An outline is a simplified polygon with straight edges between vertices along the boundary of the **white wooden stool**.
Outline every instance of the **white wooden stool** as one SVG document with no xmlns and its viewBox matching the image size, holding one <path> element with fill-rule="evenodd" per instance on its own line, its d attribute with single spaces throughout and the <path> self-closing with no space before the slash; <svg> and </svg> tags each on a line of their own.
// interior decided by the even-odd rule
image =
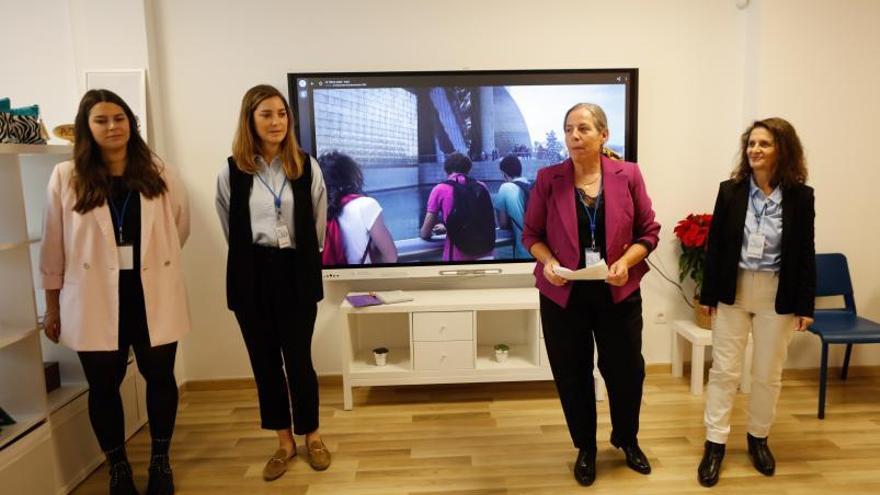
<svg viewBox="0 0 880 495">
<path fill-rule="evenodd" d="M 712 345 L 712 331 L 700 328 L 692 320 L 676 320 L 671 323 L 672 330 L 672 375 L 676 377 L 683 377 L 683 362 L 684 356 L 682 347 L 688 341 L 691 345 L 691 373 L 690 392 L 695 395 L 702 395 L 703 391 L 705 352 L 705 347 Z M 744 393 L 749 393 L 750 389 L 752 358 L 752 337 L 750 333 L 745 353 L 740 384 L 740 390 Z"/>
</svg>

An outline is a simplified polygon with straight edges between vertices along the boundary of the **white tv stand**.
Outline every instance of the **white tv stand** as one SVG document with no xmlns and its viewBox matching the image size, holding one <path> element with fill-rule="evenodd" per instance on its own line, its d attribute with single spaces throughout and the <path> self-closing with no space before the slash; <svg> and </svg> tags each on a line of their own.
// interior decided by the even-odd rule
<svg viewBox="0 0 880 495">
<path fill-rule="evenodd" d="M 340 308 L 347 317 L 347 327 L 343 333 L 343 368 L 344 410 L 353 408 L 352 387 L 399 385 L 546 380 L 552 379 L 540 325 L 538 291 L 533 288 L 500 288 L 495 289 L 406 291 L 414 301 L 354 309 L 345 299 Z M 376 346 L 390 349 L 385 366 L 375 366 L 372 351 Z M 504 362 L 496 362 L 493 345 L 502 343 L 509 346 L 509 358 Z M 604 384 L 598 372 L 594 370 L 598 400 L 604 399 Z"/>
</svg>

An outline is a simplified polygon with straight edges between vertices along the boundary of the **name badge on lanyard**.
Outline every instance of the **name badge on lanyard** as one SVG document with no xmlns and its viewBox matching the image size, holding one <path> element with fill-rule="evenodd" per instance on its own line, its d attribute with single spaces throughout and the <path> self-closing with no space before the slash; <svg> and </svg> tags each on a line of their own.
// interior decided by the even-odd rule
<svg viewBox="0 0 880 495">
<path fill-rule="evenodd" d="M 117 251 L 117 256 L 120 270 L 130 270 L 134 269 L 134 259 L 133 246 L 132 242 L 124 238 L 123 228 L 126 214 L 132 192 L 130 189 L 123 204 L 122 211 L 118 211 L 115 202 L 110 198 L 107 199 L 111 209 L 111 213 L 115 216 L 117 227 L 116 237 Z"/>
<path fill-rule="evenodd" d="M 767 209 L 767 201 L 765 200 L 763 207 L 759 212 L 754 206 L 753 200 L 750 202 L 753 208 L 757 224 L 757 227 L 755 232 L 749 234 L 747 241 L 747 256 L 752 259 L 760 259 L 763 257 L 763 253 L 766 241 L 766 237 L 762 232 L 761 228 L 763 219 Z"/>
<path fill-rule="evenodd" d="M 279 248 L 288 248 L 292 246 L 289 229 L 285 223 L 281 210 L 283 190 L 287 184 L 287 179 L 283 180 L 282 185 L 277 195 L 271 186 L 262 177 L 258 172 L 257 176 L 273 197 L 276 216 L 276 221 L 275 232 Z"/>
<path fill-rule="evenodd" d="M 288 229 L 286 225 L 276 225 L 275 230 L 276 236 L 278 240 L 279 248 L 287 248 L 291 246 L 291 242 L 289 233 Z"/>
</svg>

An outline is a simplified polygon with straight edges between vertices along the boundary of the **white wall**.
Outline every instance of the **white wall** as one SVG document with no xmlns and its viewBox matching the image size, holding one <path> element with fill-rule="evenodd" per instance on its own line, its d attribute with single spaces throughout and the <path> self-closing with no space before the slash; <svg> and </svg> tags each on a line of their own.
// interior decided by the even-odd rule
<svg viewBox="0 0 880 495">
<path fill-rule="evenodd" d="M 847 255 L 853 280 L 857 307 L 863 316 L 880 321 L 880 271 L 877 260 L 880 233 L 876 202 L 880 171 L 875 158 L 880 104 L 877 88 L 880 77 L 880 3 L 872 0 L 823 1 L 774 0 L 755 2 L 753 15 L 759 18 L 761 40 L 750 51 L 746 68 L 748 77 L 754 80 L 747 90 L 755 108 L 745 116 L 778 115 L 788 119 L 795 125 L 806 149 L 811 183 L 816 189 L 816 247 L 818 252 L 842 252 Z M 815 367 L 817 347 L 815 336 L 805 335 L 796 337 L 790 348 L 788 366 Z M 855 346 L 854 363 L 880 363 L 880 345 Z M 843 346 L 833 346 L 833 361 L 841 362 Z"/>
<path fill-rule="evenodd" d="M 54 126 L 73 122 L 78 103 L 78 93 L 71 36 L 70 17 L 67 0 L 48 0 L 40 2 L 22 2 L 14 0 L 0 0 L 0 7 L 5 23 L 0 32 L 0 45 L 3 49 L 0 61 L 0 97 L 10 97 L 14 107 L 39 104 L 42 118 L 50 134 Z"/>
<path fill-rule="evenodd" d="M 252 85 L 266 81 L 286 91 L 287 71 L 576 68 L 587 67 L 639 67 L 639 159 L 663 229 L 661 245 L 652 258 L 674 276 L 678 250 L 671 228 L 689 212 L 711 211 L 716 187 L 732 167 L 739 134 L 750 119 L 776 114 L 792 119 L 807 147 L 812 184 L 817 187 L 817 248 L 847 252 L 851 261 L 860 311 L 880 320 L 880 274 L 867 250 L 879 242 L 877 230 L 862 227 L 870 211 L 870 190 L 878 177 L 869 157 L 873 119 L 880 109 L 871 87 L 880 75 L 876 53 L 880 40 L 872 21 L 880 18 L 880 3 L 864 0 L 837 1 L 755 0 L 746 10 L 737 10 L 734 0 L 602 1 L 480 1 L 415 2 L 402 0 L 304 2 L 292 1 L 127 0 L 126 12 L 143 11 L 147 52 L 133 48 L 132 57 L 150 62 L 153 122 L 165 138 L 156 144 L 161 155 L 179 167 L 190 190 L 194 233 L 184 253 L 194 328 L 182 347 L 186 380 L 250 376 L 250 369 L 236 323 L 224 304 L 225 247 L 213 207 L 214 179 L 229 152 L 241 96 Z M 670 318 L 686 317 L 687 309 L 670 286 L 654 273 L 643 282 L 645 320 L 644 353 L 648 362 L 669 362 L 669 326 L 654 322 L 658 311 Z M 339 373 L 340 320 L 335 310 L 347 289 L 366 287 L 367 283 L 329 285 L 320 310 L 313 350 L 318 373 Z M 819 342 L 812 335 L 795 339 L 789 366 L 816 366 Z M 105 57 L 121 64 L 118 49 L 74 40 L 67 49 L 81 57 Z M 496 282 L 490 279 L 455 282 L 457 287 L 531 284 L 529 276 Z M 855 363 L 880 364 L 877 346 L 856 348 Z M 57 98 L 51 86 L 40 81 L 34 97 L 41 101 L 76 99 L 76 95 Z M 404 288 L 453 286 L 447 280 L 402 281 Z M 112 22 L 114 18 L 90 7 L 91 25 Z M 16 6 L 24 20 L 36 21 L 41 13 Z M 24 78 L 38 79 L 37 64 L 25 63 Z M 83 24 L 81 13 L 71 13 L 67 22 L 75 26 Z M 86 2 L 70 0 L 70 9 L 84 9 Z M 368 287 L 391 287 L 388 281 Z"/>
</svg>

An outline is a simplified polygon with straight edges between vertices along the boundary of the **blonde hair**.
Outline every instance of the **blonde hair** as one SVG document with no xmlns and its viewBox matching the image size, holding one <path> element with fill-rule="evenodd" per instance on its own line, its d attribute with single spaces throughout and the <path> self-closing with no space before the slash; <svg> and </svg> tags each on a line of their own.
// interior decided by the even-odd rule
<svg viewBox="0 0 880 495">
<path fill-rule="evenodd" d="M 582 103 L 578 103 L 573 106 L 566 112 L 563 123 L 563 128 L 564 130 L 569 115 L 574 111 L 582 108 L 587 110 L 591 115 L 593 119 L 593 122 L 599 132 L 604 131 L 608 129 L 607 118 L 605 112 L 599 105 L 584 102 Z"/>
<path fill-rule="evenodd" d="M 256 134 L 253 119 L 254 112 L 261 102 L 269 98 L 279 97 L 284 104 L 288 119 L 287 135 L 281 143 L 279 154 L 285 174 L 290 180 L 294 180 L 302 176 L 305 164 L 305 156 L 298 143 L 293 132 L 293 116 L 289 105 L 281 92 L 274 87 L 269 85 L 262 84 L 250 88 L 245 94 L 242 100 L 239 121 L 232 147 L 232 154 L 238 168 L 243 172 L 250 174 L 255 174 L 259 168 L 254 158 L 259 152 L 260 137 Z"/>
<path fill-rule="evenodd" d="M 566 112 L 563 123 L 563 128 L 564 130 L 569 115 L 574 111 L 580 109 L 585 109 L 592 115 L 593 122 L 596 127 L 597 131 L 602 132 L 608 130 L 607 117 L 603 109 L 597 104 L 582 102 L 574 105 Z M 603 146 L 600 153 L 609 158 L 617 160 L 622 160 L 623 158 L 617 153 L 609 148 Z"/>
</svg>

